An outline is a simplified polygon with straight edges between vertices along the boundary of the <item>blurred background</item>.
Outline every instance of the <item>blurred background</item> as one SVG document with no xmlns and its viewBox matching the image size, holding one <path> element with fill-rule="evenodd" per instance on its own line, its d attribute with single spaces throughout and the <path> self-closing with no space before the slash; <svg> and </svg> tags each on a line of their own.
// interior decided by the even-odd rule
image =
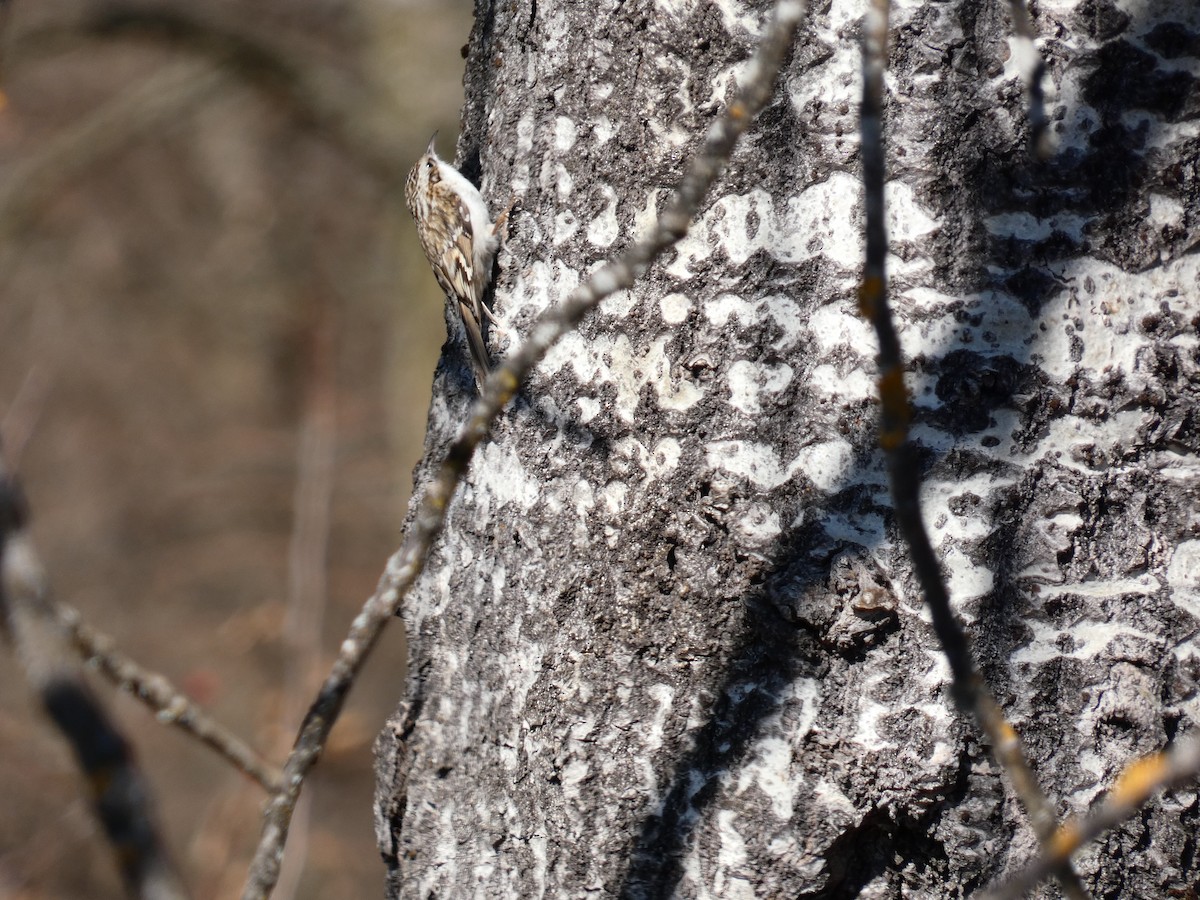
<svg viewBox="0 0 1200 900">
<path fill-rule="evenodd" d="M 420 452 L 433 368 L 445 335 L 441 296 L 422 257 L 403 200 L 403 176 L 436 128 L 443 157 L 453 155 L 472 5 L 466 0 L 271 0 L 204 4 L 205 21 L 221 33 L 250 39 L 315 79 L 296 88 L 224 47 L 166 27 L 118 27 L 120 3 L 15 0 L 5 8 L 0 115 L 0 409 L 5 453 L 30 495 L 34 536 L 54 592 L 141 663 L 164 673 L 276 763 L 283 760 L 313 690 L 399 539 L 414 466 Z M 47 725 L 7 648 L 0 655 L 0 898 L 121 897 L 120 883 L 68 749 Z M 403 690 L 404 643 L 398 620 L 383 637 L 306 791 L 311 807 L 290 841 L 281 898 L 380 897 L 384 872 L 373 840 L 371 743 Z M 94 677 L 91 684 L 126 730 L 154 787 L 166 837 L 197 899 L 238 897 L 258 831 L 263 792 L 208 751 Z M 314 85 L 352 85 L 356 104 L 341 123 L 307 107 Z M 186 5 L 137 5 L 154 13 L 195 15 Z"/>
</svg>

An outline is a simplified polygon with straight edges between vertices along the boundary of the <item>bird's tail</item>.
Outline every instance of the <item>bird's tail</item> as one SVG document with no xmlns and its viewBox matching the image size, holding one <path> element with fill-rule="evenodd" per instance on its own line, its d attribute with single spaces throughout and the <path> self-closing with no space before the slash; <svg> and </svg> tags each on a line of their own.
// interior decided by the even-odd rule
<svg viewBox="0 0 1200 900">
<path fill-rule="evenodd" d="M 483 386 L 490 372 L 491 366 L 482 332 L 482 324 L 468 304 L 459 302 L 459 310 L 466 334 L 477 391 L 482 394 Z"/>
</svg>

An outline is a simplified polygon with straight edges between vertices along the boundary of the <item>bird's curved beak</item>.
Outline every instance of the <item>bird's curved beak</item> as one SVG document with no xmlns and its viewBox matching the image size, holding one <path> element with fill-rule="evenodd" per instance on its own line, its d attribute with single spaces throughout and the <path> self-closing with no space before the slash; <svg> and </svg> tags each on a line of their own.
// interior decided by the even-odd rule
<svg viewBox="0 0 1200 900">
<path fill-rule="evenodd" d="M 431 137 L 425 152 L 428 155 L 435 155 L 435 145 L 438 132 L 436 130 Z"/>
</svg>

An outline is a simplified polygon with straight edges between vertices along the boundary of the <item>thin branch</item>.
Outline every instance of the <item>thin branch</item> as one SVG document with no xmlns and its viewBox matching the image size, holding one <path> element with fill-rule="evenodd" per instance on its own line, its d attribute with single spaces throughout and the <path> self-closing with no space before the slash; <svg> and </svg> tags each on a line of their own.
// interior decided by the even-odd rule
<svg viewBox="0 0 1200 900">
<path fill-rule="evenodd" d="M 772 95 L 775 79 L 805 8 L 804 0 L 780 0 L 772 22 L 748 68 L 740 94 L 709 129 L 704 142 L 652 233 L 609 263 L 571 293 L 563 303 L 540 316 L 526 341 L 490 375 L 462 432 L 450 448 L 438 474 L 429 485 L 404 544 L 391 560 L 379 587 L 353 622 L 331 671 L 312 706 L 285 769 L 285 789 L 269 801 L 262 833 L 242 900 L 260 900 L 269 896 L 277 879 L 289 823 L 304 779 L 317 759 L 353 681 L 386 624 L 395 615 L 406 592 L 416 580 L 443 525 L 450 500 L 479 443 L 526 376 L 557 340 L 574 328 L 601 299 L 632 285 L 658 255 L 682 238 L 713 182 L 723 169 L 739 136 Z"/>
<path fill-rule="evenodd" d="M 1133 762 L 1120 774 L 1114 787 L 1096 812 L 1082 821 L 1069 819 L 1057 830 L 1046 852 L 1031 865 L 998 889 L 987 894 L 987 900 L 1015 900 L 1061 868 L 1080 848 L 1140 810 L 1151 797 L 1161 790 L 1177 787 L 1200 777 L 1200 738 L 1193 734 L 1166 752 L 1156 753 Z"/>
<path fill-rule="evenodd" d="M 269 793 L 278 792 L 282 783 L 282 771 L 261 758 L 253 749 L 227 728 L 214 720 L 162 675 L 146 669 L 119 651 L 110 637 L 96 631 L 86 624 L 77 610 L 62 602 L 52 602 L 49 609 L 80 655 L 113 683 L 139 700 L 154 712 L 158 721 L 175 726 L 194 737 L 257 782 Z"/>
<path fill-rule="evenodd" d="M 873 323 L 879 343 L 881 421 L 879 442 L 886 455 L 897 524 L 909 549 L 915 572 L 931 613 L 933 626 L 952 673 L 954 695 L 960 706 L 970 711 L 990 741 L 994 755 L 1009 776 L 1043 846 L 1048 846 L 1058 829 L 1055 812 L 1030 769 L 1015 732 L 987 690 L 971 656 L 966 635 L 954 616 L 945 582 L 921 516 L 919 464 L 907 435 L 912 409 L 904 379 L 902 352 L 887 301 L 886 263 L 887 243 L 884 215 L 885 162 L 882 120 L 889 11 L 889 0 L 872 0 L 865 28 L 861 121 L 866 223 L 865 229 L 866 257 L 859 299 L 861 313 Z M 1085 898 L 1088 894 L 1067 861 L 1056 871 L 1069 898 Z"/>
<path fill-rule="evenodd" d="M 1044 105 L 1044 91 L 1043 82 L 1046 66 L 1034 43 L 1036 35 L 1024 0 L 1009 0 L 1014 33 L 1013 54 L 1025 88 L 1030 128 L 1030 150 L 1035 157 L 1043 160 L 1048 158 L 1053 151 Z"/>
<path fill-rule="evenodd" d="M 130 746 L 87 686 L 68 649 L 65 632 L 48 602 L 45 577 L 27 528 L 28 509 L 18 484 L 0 467 L 0 611 L 26 677 L 50 718 L 71 746 L 91 790 L 93 806 L 112 847 L 129 896 L 143 900 L 186 900 L 188 893 L 169 856 L 153 815 L 150 786 L 136 765 Z"/>
</svg>

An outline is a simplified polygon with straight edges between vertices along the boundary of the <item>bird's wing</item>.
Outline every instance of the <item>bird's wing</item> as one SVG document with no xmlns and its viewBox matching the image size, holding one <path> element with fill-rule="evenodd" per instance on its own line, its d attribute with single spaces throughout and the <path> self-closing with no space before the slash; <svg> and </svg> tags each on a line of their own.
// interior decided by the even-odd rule
<svg viewBox="0 0 1200 900">
<path fill-rule="evenodd" d="M 490 364 L 482 332 L 482 306 L 480 287 L 475 279 L 473 248 L 474 233 L 468 211 L 456 194 L 445 188 L 444 202 L 433 204 L 425 227 L 421 232 L 423 249 L 439 284 L 457 305 L 465 329 L 477 385 L 480 389 L 490 370 Z"/>
</svg>

